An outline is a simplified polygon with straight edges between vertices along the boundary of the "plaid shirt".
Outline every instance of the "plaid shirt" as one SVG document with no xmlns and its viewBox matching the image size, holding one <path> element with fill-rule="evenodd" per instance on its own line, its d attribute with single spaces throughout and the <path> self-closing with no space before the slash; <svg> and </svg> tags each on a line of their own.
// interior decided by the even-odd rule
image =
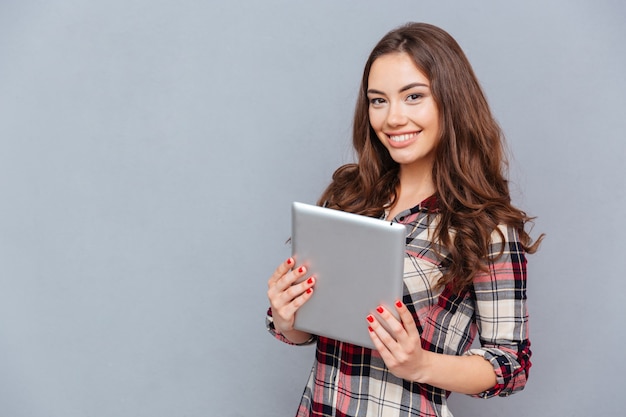
<svg viewBox="0 0 626 417">
<path fill-rule="evenodd" d="M 502 225 L 498 228 L 504 236 L 504 242 L 496 230 L 491 237 L 491 255 L 488 264 L 489 271 L 477 274 L 471 289 L 461 294 L 455 293 L 448 287 L 438 290 L 433 289 L 445 268 L 435 250 L 446 256 L 448 252 L 435 245 L 431 239 L 438 218 L 434 197 L 422 202 L 419 206 L 399 214 L 396 220 L 407 227 L 407 239 L 404 268 L 404 290 L 403 301 L 412 313 L 422 338 L 422 346 L 430 351 L 452 355 L 481 355 L 494 366 L 498 384 L 476 397 L 507 396 L 524 388 L 528 375 L 531 354 L 528 336 L 528 317 L 526 305 L 526 260 L 516 230 Z M 297 413 L 297 417 L 320 416 L 352 417 L 451 416 L 446 400 L 450 392 L 431 386 L 400 379 L 390 373 L 377 351 L 319 336 L 311 338 L 310 343 L 317 342 L 315 361 Z M 274 330 L 270 309 L 266 321 L 268 329 L 276 338 L 287 343 L 291 343 Z M 481 348 L 469 349 L 478 331 Z M 502 256 L 497 256 L 503 250 Z"/>
</svg>

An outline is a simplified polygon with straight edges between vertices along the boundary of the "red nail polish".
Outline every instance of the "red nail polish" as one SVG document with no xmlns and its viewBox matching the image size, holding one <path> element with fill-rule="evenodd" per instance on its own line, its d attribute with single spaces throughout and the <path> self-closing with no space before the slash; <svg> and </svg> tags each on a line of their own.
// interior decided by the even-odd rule
<svg viewBox="0 0 626 417">
<path fill-rule="evenodd" d="M 367 321 L 370 321 L 368 322 L 373 323 L 374 319 L 373 316 L 369 315 L 367 317 Z"/>
<path fill-rule="evenodd" d="M 303 267 L 300 267 L 298 270 L 299 273 L 302 273 L 304 271 Z"/>
<path fill-rule="evenodd" d="M 378 313 L 382 314 L 383 312 L 384 311 L 382 306 L 378 306 L 376 310 L 377 310 Z"/>
<path fill-rule="evenodd" d="M 312 291 L 311 287 L 310 289 L 309 287 L 306 291 L 307 294 L 310 294 Z"/>
<path fill-rule="evenodd" d="M 368 330 L 371 332 L 373 332 L 374 331 L 372 327 L 368 326 Z"/>
<path fill-rule="evenodd" d="M 403 304 L 402 303 L 399 299 L 396 303 L 396 306 L 399 308 L 401 308 Z"/>
<path fill-rule="evenodd" d="M 292 264 L 292 261 L 290 257 L 287 261 L 287 264 L 290 265 Z"/>
<path fill-rule="evenodd" d="M 313 279 L 311 276 L 307 281 L 308 284 L 313 284 Z"/>
</svg>

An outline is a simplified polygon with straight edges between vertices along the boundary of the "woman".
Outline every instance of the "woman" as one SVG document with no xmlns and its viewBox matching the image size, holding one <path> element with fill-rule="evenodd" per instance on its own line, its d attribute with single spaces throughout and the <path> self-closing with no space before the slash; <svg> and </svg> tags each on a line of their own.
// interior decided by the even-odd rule
<svg viewBox="0 0 626 417">
<path fill-rule="evenodd" d="M 506 167 L 502 135 L 469 63 L 456 41 L 444 31 L 429 24 L 411 23 L 390 32 L 377 44 L 366 63 L 354 118 L 353 141 L 359 162 L 338 168 L 318 204 L 358 214 L 383 218 L 407 225 L 403 298 L 395 304 L 400 321 L 381 306 L 373 306 L 388 325 L 388 332 L 373 314 L 363 318 L 376 349 L 372 350 L 293 329 L 296 310 L 314 295 L 315 276 L 293 284 L 308 272 L 291 257 L 279 266 L 268 281 L 270 307 L 267 318 L 268 329 L 280 340 L 295 345 L 317 343 L 316 359 L 298 410 L 297 416 L 452 416 L 445 402 L 450 391 L 482 397 L 506 396 L 523 389 L 531 366 L 526 305 L 526 253 L 534 253 L 542 237 L 534 244 L 524 227 L 531 219 L 522 211 L 512 206 L 504 171 Z M 480 337 L 481 348 L 469 349 L 477 332 Z"/>
</svg>

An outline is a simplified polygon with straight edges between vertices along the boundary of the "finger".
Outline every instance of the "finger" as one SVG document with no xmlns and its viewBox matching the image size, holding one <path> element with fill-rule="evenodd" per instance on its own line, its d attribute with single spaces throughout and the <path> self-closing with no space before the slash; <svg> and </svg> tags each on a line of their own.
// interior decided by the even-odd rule
<svg viewBox="0 0 626 417">
<path fill-rule="evenodd" d="M 378 318 L 373 315 L 375 314 L 371 314 L 366 317 L 366 319 L 369 325 L 370 333 L 371 334 L 373 333 L 383 346 L 377 346 L 377 348 L 380 352 L 382 347 L 388 350 L 392 351 L 397 344 L 397 342 L 394 337 L 381 323 Z"/>
<path fill-rule="evenodd" d="M 397 343 L 382 326 L 373 315 L 367 316 L 368 327 L 370 338 L 385 364 L 390 368 L 396 365 L 396 356 L 395 352 L 399 346 Z"/>
<path fill-rule="evenodd" d="M 306 267 L 301 266 L 287 271 L 281 276 L 276 280 L 271 279 L 268 283 L 270 290 L 274 290 L 279 293 L 283 292 L 289 288 L 297 281 L 304 277 L 306 275 L 307 271 Z M 279 271 L 280 267 L 276 270 Z"/>
<path fill-rule="evenodd" d="M 301 294 L 296 297 L 291 301 L 290 306 L 294 309 L 294 313 L 304 304 L 312 297 L 314 290 L 313 286 L 315 281 L 314 277 L 310 277 L 310 278 L 300 284 L 304 289 Z"/>
<path fill-rule="evenodd" d="M 391 334 L 395 340 L 397 340 L 406 334 L 404 327 L 401 321 L 392 314 L 386 307 L 380 305 L 375 309 L 381 320 L 383 320 L 386 326 Z"/>
<path fill-rule="evenodd" d="M 389 355 L 389 352 L 385 345 L 380 338 L 372 326 L 370 321 L 370 315 L 367 319 L 369 324 L 368 327 L 369 335 L 376 349 L 380 354 L 384 361 L 385 357 Z"/>
<path fill-rule="evenodd" d="M 296 284 L 296 283 L 300 283 L 305 280 L 305 277 L 307 273 L 307 269 L 303 266 L 298 267 L 294 267 L 291 271 L 289 271 L 284 275 L 274 284 L 278 291 L 285 291 Z"/>
<path fill-rule="evenodd" d="M 306 281 L 306 289 L 288 302 L 279 306 L 272 306 L 272 311 L 274 316 L 278 316 L 283 322 L 291 323 L 290 327 L 292 326 L 294 317 L 298 309 L 312 297 L 314 292 L 313 286 L 315 279 L 310 279 Z"/>
<path fill-rule="evenodd" d="M 295 263 L 294 259 L 290 257 L 278 266 L 268 281 L 268 287 L 274 284 L 283 276 L 290 270 L 294 267 Z"/>
<path fill-rule="evenodd" d="M 315 277 L 311 276 L 299 283 L 291 285 L 282 292 L 285 297 L 285 303 L 291 302 L 305 293 L 309 293 L 309 294 L 313 291 L 313 287 L 315 283 Z"/>
<path fill-rule="evenodd" d="M 412 314 L 406 306 L 401 300 L 396 300 L 395 307 L 399 314 L 401 321 L 406 332 L 408 336 L 413 337 L 419 336 L 419 333 L 417 329 L 417 326 Z"/>
<path fill-rule="evenodd" d="M 293 311 L 297 310 L 303 302 L 296 301 L 295 308 L 289 307 L 287 311 L 283 311 L 284 308 L 305 293 L 311 294 L 316 281 L 315 277 L 312 276 L 298 284 L 290 285 L 284 289 L 282 283 L 276 283 L 270 286 L 267 293 L 271 306 L 273 309 L 281 311 L 281 317 L 285 317 Z M 298 268 L 299 274 L 306 275 L 306 269 L 302 268 L 303 269 Z M 288 274 L 293 275 L 293 271 Z M 308 299 L 306 296 L 304 301 Z M 291 280 L 286 281 L 290 282 Z"/>
</svg>

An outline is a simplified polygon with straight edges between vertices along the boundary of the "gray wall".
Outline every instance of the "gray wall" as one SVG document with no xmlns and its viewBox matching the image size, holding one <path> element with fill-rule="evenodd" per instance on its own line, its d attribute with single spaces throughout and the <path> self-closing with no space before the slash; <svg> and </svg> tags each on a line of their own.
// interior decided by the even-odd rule
<svg viewBox="0 0 626 417">
<path fill-rule="evenodd" d="M 352 109 L 364 60 L 376 41 L 389 29 L 410 20 L 432 22 L 450 31 L 467 51 L 514 153 L 511 168 L 516 203 L 538 218 L 535 231 L 549 234 L 539 254 L 531 257 L 529 289 L 534 364 L 526 391 L 508 399 L 478 400 L 458 395 L 452 397 L 452 409 L 460 416 L 578 416 L 622 414 L 621 384 L 625 371 L 623 325 L 626 287 L 619 262 L 624 259 L 626 123 L 625 3 L 619 0 L 501 2 L 497 1 L 276 1 L 113 0 L 84 2 L 68 0 L 1 0 L 0 9 L 0 415 L 8 417 L 211 416 L 292 416 L 312 361 L 313 349 L 283 346 L 264 333 L 266 280 L 276 264 L 288 256 L 289 202 L 314 202 L 336 166 L 352 159 L 349 141 Z"/>
</svg>

